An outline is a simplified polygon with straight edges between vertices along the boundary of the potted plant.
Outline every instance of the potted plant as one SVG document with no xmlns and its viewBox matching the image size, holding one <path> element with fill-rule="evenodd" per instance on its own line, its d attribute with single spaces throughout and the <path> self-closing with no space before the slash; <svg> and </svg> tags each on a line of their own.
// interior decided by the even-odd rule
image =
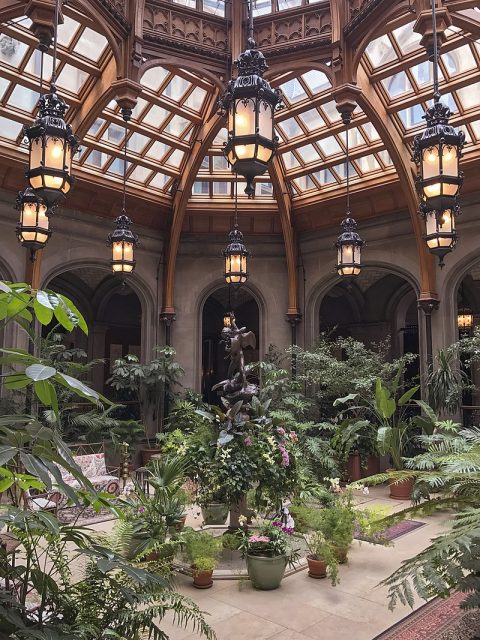
<svg viewBox="0 0 480 640">
<path fill-rule="evenodd" d="M 283 526 L 281 522 L 266 522 L 256 533 L 242 530 L 242 537 L 240 547 L 243 557 L 246 558 L 248 574 L 253 586 L 260 590 L 272 590 L 279 587 L 283 578 L 287 565 L 293 565 L 299 557 L 298 550 L 292 549 L 291 538 L 294 530 Z"/>
<path fill-rule="evenodd" d="M 341 494 L 337 494 L 335 503 L 333 505 L 321 510 L 319 520 L 315 530 L 320 532 L 328 543 L 332 546 L 333 552 L 337 560 L 341 564 L 346 563 L 349 548 L 353 542 L 356 519 L 356 512 L 354 507 L 352 491 L 348 490 Z"/>
<path fill-rule="evenodd" d="M 218 559 L 221 552 L 221 540 L 204 531 L 195 531 L 191 529 L 184 534 L 185 550 L 186 554 L 192 569 L 192 575 L 195 588 L 205 589 L 210 588 L 213 584 L 212 574 L 218 563 Z"/>
<path fill-rule="evenodd" d="M 232 561 L 241 557 L 240 547 L 241 543 L 241 537 L 238 533 L 231 533 L 225 532 L 221 537 L 222 546 L 223 550 L 222 557 L 226 560 Z"/>
<path fill-rule="evenodd" d="M 309 577 L 317 579 L 329 577 L 333 586 L 337 585 L 338 579 L 338 559 L 332 544 L 326 540 L 323 534 L 319 531 L 315 531 L 305 538 L 310 553 L 307 555 L 308 571 Z"/>
<path fill-rule="evenodd" d="M 136 356 L 129 354 L 122 358 L 115 360 L 112 367 L 112 377 L 106 382 L 111 385 L 118 394 L 125 396 L 121 399 L 132 399 L 138 402 L 141 423 L 144 425 L 147 448 L 142 450 L 142 461 L 145 466 L 152 456 L 160 453 L 160 449 L 152 447 L 150 436 L 161 429 L 163 422 L 166 397 L 172 396 L 171 389 L 173 385 L 178 384 L 184 370 L 174 361 L 175 350 L 170 347 L 155 347 L 156 357 L 146 364 L 142 364 Z"/>
</svg>

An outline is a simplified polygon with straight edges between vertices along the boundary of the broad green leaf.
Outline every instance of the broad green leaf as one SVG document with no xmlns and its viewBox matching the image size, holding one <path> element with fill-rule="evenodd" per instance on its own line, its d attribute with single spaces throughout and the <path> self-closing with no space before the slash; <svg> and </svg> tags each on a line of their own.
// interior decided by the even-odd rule
<svg viewBox="0 0 480 640">
<path fill-rule="evenodd" d="M 5 388 L 12 390 L 19 389 L 23 388 L 27 386 L 31 383 L 31 379 L 24 374 L 13 374 L 6 377 L 5 382 Z"/>
<path fill-rule="evenodd" d="M 36 381 L 42 380 L 46 380 L 54 376 L 58 372 L 55 368 L 41 364 L 33 364 L 26 368 L 25 373 L 31 380 Z"/>
<path fill-rule="evenodd" d="M 51 307 L 47 307 L 41 304 L 36 297 L 33 304 L 35 315 L 41 324 L 47 326 L 52 320 L 54 311 Z"/>
<path fill-rule="evenodd" d="M 45 291 L 41 290 L 38 290 L 36 295 L 36 299 L 39 304 L 43 306 L 52 310 L 53 312 L 54 306 L 51 302 L 49 293 Z"/>
<path fill-rule="evenodd" d="M 60 383 L 78 394 L 91 400 L 99 401 L 100 395 L 95 391 L 77 379 L 62 373 L 58 372 L 55 378 Z"/>
<path fill-rule="evenodd" d="M 61 326 L 65 328 L 69 332 L 73 330 L 75 326 L 74 324 L 68 316 L 66 312 L 63 304 L 58 304 L 54 310 L 54 314 Z"/>
<path fill-rule="evenodd" d="M 11 293 L 12 290 L 4 281 L 0 281 L 0 291 L 2 291 L 6 293 Z"/>
<path fill-rule="evenodd" d="M 349 395 L 339 398 L 338 398 L 334 401 L 333 406 L 337 406 L 340 404 L 344 404 L 356 399 L 358 396 L 358 394 L 347 394 Z"/>
<path fill-rule="evenodd" d="M 0 480 L 0 493 L 2 493 L 7 490 L 14 484 L 14 480 L 11 478 L 4 478 Z"/>
<path fill-rule="evenodd" d="M 51 384 L 48 380 L 39 380 L 34 383 L 34 389 L 37 396 L 40 401 L 46 406 L 52 406 L 52 392 L 53 388 Z"/>
<path fill-rule="evenodd" d="M 408 390 L 399 398 L 398 403 L 399 406 L 402 406 L 408 403 L 413 396 L 418 390 L 419 389 L 419 385 L 417 385 Z"/>
<path fill-rule="evenodd" d="M 88 336 L 88 327 L 83 316 L 73 302 L 68 298 L 60 294 L 59 296 L 69 311 L 75 316 L 76 320 L 76 325 Z"/>
</svg>

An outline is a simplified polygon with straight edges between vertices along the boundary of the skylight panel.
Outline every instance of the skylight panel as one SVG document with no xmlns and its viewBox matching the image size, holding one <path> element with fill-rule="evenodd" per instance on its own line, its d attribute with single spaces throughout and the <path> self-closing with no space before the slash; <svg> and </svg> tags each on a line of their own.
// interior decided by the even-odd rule
<svg viewBox="0 0 480 640">
<path fill-rule="evenodd" d="M 193 111 L 200 112 L 204 104 L 205 98 L 207 94 L 206 90 L 200 87 L 195 87 L 194 89 L 186 99 L 184 103 L 185 106 L 193 110 Z"/>
<path fill-rule="evenodd" d="M 411 71 L 414 77 L 416 83 L 419 88 L 429 85 L 429 86 L 433 84 L 433 67 L 432 63 L 426 61 L 412 67 L 411 66 Z M 442 81 L 444 78 L 441 68 L 439 66 L 439 81 Z"/>
<path fill-rule="evenodd" d="M 287 138 L 294 138 L 305 133 L 303 131 L 294 117 L 288 119 L 278 123 L 278 128 L 279 126 Z"/>
<path fill-rule="evenodd" d="M 101 140 L 108 142 L 113 145 L 118 146 L 123 142 L 125 132 L 123 127 L 111 122 L 103 134 Z"/>
<path fill-rule="evenodd" d="M 332 168 L 342 181 L 346 179 L 346 174 L 347 162 L 337 165 Z M 354 166 L 349 162 L 349 176 L 351 179 L 359 176 Z"/>
<path fill-rule="evenodd" d="M 230 195 L 230 182 L 224 181 L 214 181 L 212 184 L 212 191 L 214 196 L 225 196 Z"/>
<path fill-rule="evenodd" d="M 137 102 L 132 112 L 132 119 L 135 120 L 140 120 L 141 116 L 145 109 L 150 103 L 145 100 L 146 99 L 141 98 L 137 98 Z"/>
<path fill-rule="evenodd" d="M 191 87 L 191 83 L 179 76 L 174 76 L 170 81 L 162 92 L 162 95 L 176 102 L 180 102 L 187 90 Z"/>
<path fill-rule="evenodd" d="M 302 2 L 302 0 L 278 0 L 278 9 L 279 11 L 301 6 Z"/>
<path fill-rule="evenodd" d="M 39 98 L 39 93 L 31 90 L 20 85 L 16 85 L 9 99 L 7 104 L 14 107 L 31 114 L 37 105 Z"/>
<path fill-rule="evenodd" d="M 319 159 L 320 157 L 318 153 L 312 144 L 307 145 L 303 146 L 296 149 L 297 152 L 300 156 L 304 163 L 308 164 Z"/>
<path fill-rule="evenodd" d="M 123 157 L 121 158 L 115 158 L 109 167 L 108 166 L 107 173 L 114 175 L 123 177 L 124 171 L 124 161 Z M 126 169 L 127 171 L 132 167 L 132 163 L 127 161 L 127 165 Z"/>
<path fill-rule="evenodd" d="M 421 35 L 413 30 L 414 22 L 412 22 L 394 30 L 393 34 L 399 47 L 403 54 L 411 53 L 413 51 L 420 48 Z"/>
<path fill-rule="evenodd" d="M 8 139 L 13 141 L 17 139 L 21 131 L 22 131 L 23 125 L 19 123 L 1 116 L 0 117 L 0 137 Z"/>
<path fill-rule="evenodd" d="M 413 128 L 417 126 L 423 122 L 424 109 L 418 104 L 399 111 L 398 115 L 405 129 Z"/>
<path fill-rule="evenodd" d="M 470 122 L 470 126 L 472 129 L 474 134 L 477 141 L 480 141 L 480 120 L 475 120 L 477 121 Z"/>
<path fill-rule="evenodd" d="M 152 174 L 152 170 L 142 166 L 137 165 L 132 173 L 130 174 L 129 179 L 130 180 L 138 182 L 144 184 L 147 180 Z"/>
<path fill-rule="evenodd" d="M 73 50 L 75 52 L 94 62 L 98 62 L 106 48 L 108 43 L 107 39 L 101 34 L 97 33 L 88 27 L 84 29 L 84 30 L 79 40 Z"/>
<path fill-rule="evenodd" d="M 393 162 L 387 150 L 383 150 L 378 152 L 377 151 L 377 155 L 380 159 L 384 166 L 388 167 L 393 165 Z"/>
<path fill-rule="evenodd" d="M 308 72 L 303 74 L 302 77 L 307 86 L 313 94 L 321 92 L 331 87 L 331 83 L 327 77 L 323 72 L 316 70 L 312 70 Z"/>
<path fill-rule="evenodd" d="M 295 78 L 283 84 L 280 87 L 288 103 L 295 103 L 303 100 L 308 97 L 298 78 Z"/>
<path fill-rule="evenodd" d="M 223 156 L 213 156 L 213 171 L 224 172 L 228 171 L 228 163 L 225 157 Z"/>
<path fill-rule="evenodd" d="M 343 151 L 337 140 L 334 136 L 330 136 L 330 137 L 320 140 L 317 143 L 326 157 L 338 154 L 343 152 Z"/>
<path fill-rule="evenodd" d="M 472 53 L 470 46 L 467 44 L 452 51 L 446 53 L 441 56 L 441 59 L 450 78 L 465 72 L 476 68 L 476 61 Z"/>
<path fill-rule="evenodd" d="M 194 181 L 192 188 L 192 195 L 204 195 L 208 196 L 209 194 L 209 182 L 207 181 Z"/>
<path fill-rule="evenodd" d="M 141 84 L 146 87 L 156 92 L 158 91 L 165 80 L 170 74 L 167 70 L 162 67 L 153 67 L 144 73 L 141 79 Z"/>
<path fill-rule="evenodd" d="M 64 66 L 60 74 L 57 79 L 57 85 L 62 88 L 73 93 L 78 94 L 88 78 L 89 74 L 80 69 L 74 67 L 67 63 Z"/>
<path fill-rule="evenodd" d="M 196 8 L 196 0 L 173 0 L 171 1 L 177 4 L 191 8 Z"/>
<path fill-rule="evenodd" d="M 128 149 L 136 153 L 140 154 L 151 140 L 150 138 L 141 134 L 134 132 L 130 137 L 128 141 Z"/>
<path fill-rule="evenodd" d="M 152 158 L 157 159 L 159 162 L 172 147 L 160 141 L 155 141 L 153 145 L 150 147 L 146 153 L 146 156 Z"/>
<path fill-rule="evenodd" d="M 400 72 L 388 78 L 382 80 L 382 83 L 386 90 L 390 98 L 395 98 L 403 94 L 413 92 L 412 86 L 405 72 Z"/>
<path fill-rule="evenodd" d="M 105 123 L 105 120 L 101 118 L 97 118 L 91 126 L 87 133 L 87 135 L 92 135 L 90 136 L 96 137 L 99 131 Z"/>
<path fill-rule="evenodd" d="M 58 43 L 66 47 L 68 47 L 71 43 L 80 28 L 80 24 L 75 20 L 64 14 L 63 19 L 63 24 L 58 24 L 58 35 L 57 39 Z"/>
<path fill-rule="evenodd" d="M 373 154 L 361 157 L 355 160 L 356 164 L 360 170 L 363 174 L 371 172 L 377 171 L 381 168 L 377 160 Z"/>
<path fill-rule="evenodd" d="M 336 103 L 333 101 L 329 101 L 331 102 L 326 103 L 321 106 L 321 110 L 326 117 L 329 122 L 332 123 L 340 121 L 341 117 L 336 107 Z"/>
<path fill-rule="evenodd" d="M 225 0 L 203 0 L 203 10 L 204 12 L 219 16 L 225 16 Z"/>
<path fill-rule="evenodd" d="M 215 137 L 212 144 L 213 147 L 221 147 L 227 142 L 228 132 L 227 134 L 227 129 L 225 127 L 221 129 L 220 130 Z"/>
<path fill-rule="evenodd" d="M 378 132 L 374 126 L 370 122 L 366 122 L 360 127 L 370 142 L 373 142 L 380 139 L 380 136 Z"/>
<path fill-rule="evenodd" d="M 322 169 L 312 174 L 317 180 L 321 186 L 331 184 L 336 182 L 335 177 L 329 169 Z"/>
<path fill-rule="evenodd" d="M 143 122 L 152 127 L 156 129 L 159 129 L 166 119 L 171 113 L 164 108 L 157 105 L 153 105 L 145 115 L 143 119 Z"/>
<path fill-rule="evenodd" d="M 359 127 L 354 127 L 356 128 L 349 129 L 349 145 L 350 149 L 353 148 L 364 145 L 365 141 L 358 128 Z M 346 132 L 344 131 L 339 134 L 340 138 L 346 147 Z"/>
<path fill-rule="evenodd" d="M 255 0 L 254 4 L 253 13 L 253 17 L 264 15 L 271 13 L 272 9 L 272 0 Z"/>
<path fill-rule="evenodd" d="M 111 156 L 105 153 L 98 150 L 94 149 L 89 154 L 87 158 L 84 163 L 84 165 L 97 168 L 103 168 L 108 161 L 110 160 Z"/>
<path fill-rule="evenodd" d="M 179 149 L 175 149 L 171 155 L 170 155 L 166 161 L 167 164 L 173 167 L 178 168 L 183 160 L 185 153 Z"/>
<path fill-rule="evenodd" d="M 457 95 L 461 101 L 462 107 L 466 110 L 480 105 L 480 82 L 476 82 L 464 88 L 456 90 Z"/>
<path fill-rule="evenodd" d="M 293 181 L 299 192 L 302 192 L 317 188 L 316 183 L 312 179 L 310 175 L 305 175 L 307 176 L 302 176 L 293 180 Z"/>
<path fill-rule="evenodd" d="M 3 33 L 0 37 L 0 61 L 14 68 L 18 68 L 28 49 L 27 45 Z"/>
<path fill-rule="evenodd" d="M 366 48 L 366 53 L 373 67 L 379 67 L 389 62 L 395 61 L 397 60 L 397 56 L 387 35 L 384 35 L 372 41 Z"/>
<path fill-rule="evenodd" d="M 154 177 L 149 183 L 149 186 L 151 186 L 161 190 L 165 190 L 164 189 L 169 180 L 168 176 L 160 172 L 157 172 Z"/>
<path fill-rule="evenodd" d="M 0 76 L 0 99 L 2 98 L 7 88 L 9 87 L 10 83 L 9 81 L 4 78 L 1 78 Z"/>
<path fill-rule="evenodd" d="M 26 64 L 24 69 L 26 73 L 40 79 L 42 60 L 41 62 L 42 55 L 38 48 L 32 51 Z M 49 82 L 51 78 L 53 66 L 53 59 L 51 55 L 45 54 L 43 64 L 43 79 L 45 83 Z"/>
<path fill-rule="evenodd" d="M 325 127 L 325 122 L 317 109 L 311 109 L 298 115 L 299 117 L 308 130 L 311 131 L 321 128 Z"/>
<path fill-rule="evenodd" d="M 294 154 L 290 151 L 283 154 L 282 153 L 282 158 L 285 166 L 287 170 L 289 170 L 300 166 L 300 164 L 298 160 Z"/>
</svg>

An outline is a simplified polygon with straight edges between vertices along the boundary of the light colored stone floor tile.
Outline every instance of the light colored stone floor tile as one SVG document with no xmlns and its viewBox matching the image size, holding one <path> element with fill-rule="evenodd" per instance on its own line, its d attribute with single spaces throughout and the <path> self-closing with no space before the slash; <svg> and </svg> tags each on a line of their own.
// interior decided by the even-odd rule
<svg viewBox="0 0 480 640">
<path fill-rule="evenodd" d="M 335 615 L 331 615 L 322 620 L 320 624 L 312 626 L 302 632 L 303 636 L 315 640 L 339 640 L 343 639 L 354 640 L 371 640 L 379 633 L 375 625 L 354 621 Z"/>
<path fill-rule="evenodd" d="M 284 590 L 284 586 L 288 585 L 290 578 L 283 580 L 281 587 L 274 591 L 259 591 L 250 586 L 240 590 L 233 588 L 218 593 L 216 600 L 233 605 L 247 612 L 258 616 L 287 628 L 300 631 L 325 617 L 326 613 L 319 609 L 306 604 L 304 600 L 304 591 L 294 592 L 296 597 L 292 597 L 292 594 Z"/>
<path fill-rule="evenodd" d="M 346 618 L 353 621 L 368 623 L 374 623 L 379 620 L 389 618 L 387 606 L 379 604 L 345 592 L 335 588 L 325 588 L 317 594 L 317 596 L 308 600 L 306 604 L 317 607 L 323 611 Z"/>
<path fill-rule="evenodd" d="M 217 636 L 217 640 L 265 640 L 272 637 L 277 637 L 281 632 L 285 630 L 283 626 L 278 625 L 259 617 L 246 612 L 242 612 L 234 616 L 213 625 Z"/>
<path fill-rule="evenodd" d="M 274 640 L 309 640 L 308 637 L 303 634 L 290 629 L 287 629 L 274 638 L 276 639 Z"/>
</svg>

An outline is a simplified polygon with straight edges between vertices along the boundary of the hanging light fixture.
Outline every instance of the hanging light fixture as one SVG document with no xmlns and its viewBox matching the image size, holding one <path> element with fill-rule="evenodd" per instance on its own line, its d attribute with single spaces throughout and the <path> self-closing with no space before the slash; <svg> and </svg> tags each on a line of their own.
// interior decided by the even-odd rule
<svg viewBox="0 0 480 640">
<path fill-rule="evenodd" d="M 454 247 L 456 238 L 454 217 L 458 212 L 457 199 L 463 180 L 463 175 L 459 169 L 459 161 L 465 141 L 465 134 L 447 123 L 452 111 L 442 103 L 439 89 L 438 50 L 436 15 L 436 0 L 432 0 L 433 61 L 433 105 L 427 109 L 424 117 L 427 122 L 427 127 L 422 134 L 417 135 L 414 140 L 414 158 L 418 166 L 417 188 L 420 199 L 420 212 L 426 220 L 427 228 L 427 245 L 434 254 L 439 247 L 435 244 L 431 245 L 429 240 L 434 224 L 432 211 L 437 217 L 441 227 L 451 227 L 450 231 L 443 231 L 443 233 L 455 233 L 454 240 L 447 248 L 446 237 L 441 250 L 440 265 L 443 266 L 443 256 Z"/>
<path fill-rule="evenodd" d="M 438 257 L 440 269 L 444 267 L 444 256 L 453 249 L 457 241 L 457 233 L 455 227 L 456 216 L 459 215 L 459 207 L 457 206 L 452 209 L 448 209 L 440 212 L 433 210 L 424 213 L 426 224 L 426 230 L 425 239 L 430 252 Z"/>
<path fill-rule="evenodd" d="M 230 80 L 226 91 L 220 99 L 221 112 L 228 115 L 228 140 L 224 150 L 224 154 L 235 173 L 244 177 L 247 184 L 245 192 L 250 198 L 255 192 L 253 181 L 254 177 L 265 173 L 278 145 L 278 138 L 275 133 L 274 124 L 274 113 L 281 103 L 281 91 L 271 88 L 270 84 L 263 78 L 263 74 L 268 68 L 263 54 L 256 49 L 256 44 L 253 38 L 253 0 L 249 2 L 249 32 L 246 49 L 234 63 L 238 68 L 238 78 Z"/>
<path fill-rule="evenodd" d="M 231 328 L 235 320 L 235 316 L 233 312 L 234 311 L 225 311 L 223 319 L 223 324 L 224 328 Z"/>
<path fill-rule="evenodd" d="M 16 202 L 16 209 L 20 211 L 20 216 L 16 231 L 17 237 L 20 243 L 31 251 L 31 259 L 34 260 L 36 251 L 45 247 L 51 234 L 49 227 L 49 212 L 46 204 L 35 192 L 30 186 L 23 192 L 19 192 Z"/>
<path fill-rule="evenodd" d="M 460 289 L 460 299 L 461 305 L 458 309 L 457 318 L 457 325 L 461 333 L 468 334 L 472 328 L 474 324 L 474 318 L 472 310 L 465 306 L 464 287 L 463 282 Z"/>
<path fill-rule="evenodd" d="M 62 98 L 58 95 L 56 85 L 57 44 L 59 13 L 59 0 L 55 1 L 53 52 L 53 66 L 50 92 L 40 96 L 38 104 L 38 116 L 32 125 L 24 128 L 24 133 L 29 142 L 29 164 L 26 175 L 30 185 L 48 206 L 52 206 L 62 200 L 72 187 L 74 179 L 71 175 L 71 168 L 72 158 L 79 146 L 79 141 L 73 134 L 71 126 L 66 123 L 64 119 L 68 106 Z M 42 70 L 43 68 L 43 50 L 42 52 Z"/>
<path fill-rule="evenodd" d="M 357 222 L 351 217 L 350 206 L 349 163 L 349 126 L 351 119 L 351 113 L 342 113 L 342 119 L 346 127 L 346 181 L 347 197 L 346 216 L 341 224 L 343 231 L 340 235 L 335 245 L 338 253 L 337 258 L 337 271 L 340 276 L 345 277 L 356 276 L 360 274 L 362 266 L 361 261 L 361 249 L 365 243 L 357 232 Z"/>
<path fill-rule="evenodd" d="M 229 234 L 229 243 L 223 253 L 225 260 L 225 270 L 224 274 L 226 283 L 233 286 L 238 286 L 245 283 L 248 279 L 247 260 L 250 254 L 243 243 L 243 235 L 238 227 L 238 175 L 235 178 L 235 195 L 234 228 Z"/>
<path fill-rule="evenodd" d="M 123 199 L 122 214 L 115 219 L 116 229 L 108 235 L 107 243 L 112 249 L 112 269 L 114 273 L 131 273 L 135 269 L 136 261 L 134 257 L 135 248 L 138 243 L 138 236 L 132 232 L 130 228 L 132 222 L 126 214 L 126 184 L 127 162 L 127 126 L 131 116 L 132 110 L 128 108 L 122 108 L 122 115 L 125 123 L 124 142 L 123 183 Z"/>
</svg>

